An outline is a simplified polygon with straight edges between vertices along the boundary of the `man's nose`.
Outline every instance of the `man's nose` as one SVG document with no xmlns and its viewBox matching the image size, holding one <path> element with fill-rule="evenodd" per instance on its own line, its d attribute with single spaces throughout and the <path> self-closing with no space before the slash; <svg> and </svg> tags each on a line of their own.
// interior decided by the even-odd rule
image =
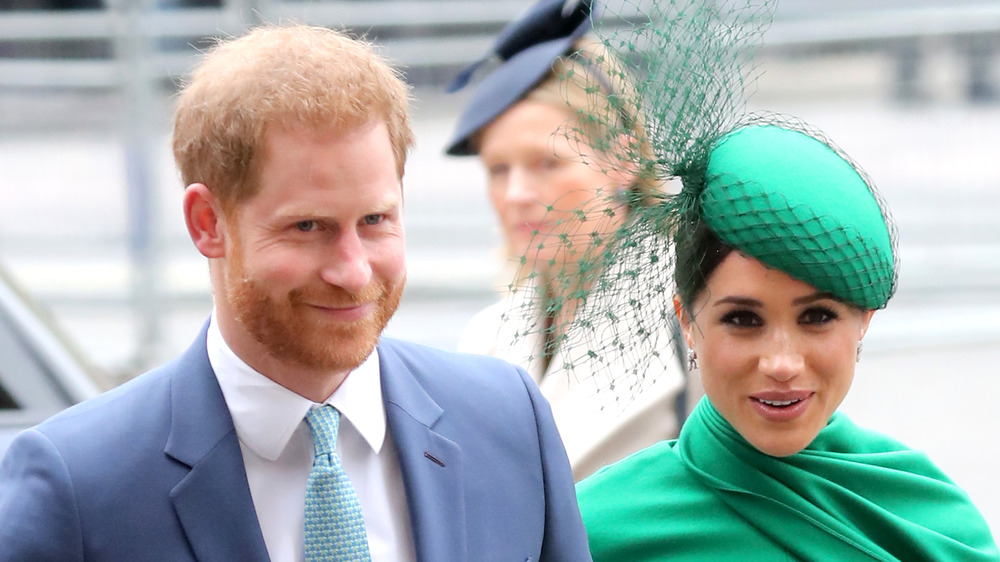
<svg viewBox="0 0 1000 562">
<path fill-rule="evenodd" d="M 353 229 L 344 231 L 333 240 L 330 254 L 320 273 L 321 277 L 325 282 L 343 289 L 351 293 L 358 293 L 371 282 L 372 270 L 367 250 L 357 232 Z"/>
</svg>

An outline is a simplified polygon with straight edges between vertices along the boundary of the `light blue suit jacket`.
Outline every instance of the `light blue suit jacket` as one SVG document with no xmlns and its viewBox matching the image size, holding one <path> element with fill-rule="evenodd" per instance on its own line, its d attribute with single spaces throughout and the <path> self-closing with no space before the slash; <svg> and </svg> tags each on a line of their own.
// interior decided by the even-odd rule
<svg viewBox="0 0 1000 562">
<path fill-rule="evenodd" d="M 76 406 L 19 435 L 0 465 L 0 561 L 147 560 L 262 561 L 268 558 L 253 506 L 235 428 L 206 355 L 205 330 L 183 356 L 95 399 Z M 525 372 L 506 363 L 484 357 L 449 353 L 383 338 L 378 347 L 389 430 L 398 448 L 418 560 L 438 562 L 463 561 L 590 560 L 569 466 L 547 404 Z"/>
</svg>

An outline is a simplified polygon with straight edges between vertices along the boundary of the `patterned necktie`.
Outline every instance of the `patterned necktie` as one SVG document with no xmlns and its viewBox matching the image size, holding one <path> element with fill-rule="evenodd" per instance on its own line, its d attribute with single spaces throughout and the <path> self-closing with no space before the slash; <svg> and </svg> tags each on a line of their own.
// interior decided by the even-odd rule
<svg viewBox="0 0 1000 562">
<path fill-rule="evenodd" d="M 306 421 L 312 431 L 315 450 L 314 464 L 307 483 L 305 506 L 305 560 L 312 562 L 356 562 L 369 561 L 370 557 L 363 517 L 357 496 L 335 450 L 340 417 L 339 411 L 329 405 L 310 410 L 306 417 Z"/>
</svg>

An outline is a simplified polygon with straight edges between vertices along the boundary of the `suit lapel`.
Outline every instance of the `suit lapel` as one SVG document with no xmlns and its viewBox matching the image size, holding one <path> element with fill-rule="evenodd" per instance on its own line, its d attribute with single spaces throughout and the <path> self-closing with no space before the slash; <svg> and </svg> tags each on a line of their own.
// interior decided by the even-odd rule
<svg viewBox="0 0 1000 562">
<path fill-rule="evenodd" d="M 190 472 L 171 491 L 171 502 L 198 560 L 226 560 L 267 561 L 268 557 L 250 493 L 238 439 L 223 396 L 207 357 L 205 329 L 188 351 L 178 360 L 172 380 L 172 408 L 171 429 L 165 449 L 167 455 L 190 467 Z"/>
<path fill-rule="evenodd" d="M 436 432 L 434 428 L 446 414 L 429 395 L 414 375 L 415 365 L 403 360 L 390 340 L 383 340 L 378 347 L 381 370 L 382 389 L 390 431 L 397 448 L 402 471 L 415 547 L 418 560 L 439 560 L 462 561 L 467 559 L 465 503 L 463 488 L 461 450 L 457 444 Z"/>
</svg>

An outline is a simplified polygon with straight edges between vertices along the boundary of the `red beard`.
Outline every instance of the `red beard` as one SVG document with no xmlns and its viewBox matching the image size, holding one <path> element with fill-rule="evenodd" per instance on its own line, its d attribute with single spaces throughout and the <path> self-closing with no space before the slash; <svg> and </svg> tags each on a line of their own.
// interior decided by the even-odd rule
<svg viewBox="0 0 1000 562">
<path fill-rule="evenodd" d="M 281 300 L 272 297 L 262 284 L 248 275 L 243 263 L 242 254 L 231 256 L 226 278 L 228 297 L 237 319 L 254 339 L 265 347 L 274 358 L 294 362 L 306 368 L 337 372 L 354 370 L 372 353 L 381 333 L 398 307 L 405 283 L 373 282 L 357 294 L 352 294 L 340 288 L 328 285 L 318 289 L 293 289 Z M 315 304 L 330 307 L 349 307 L 374 302 L 375 310 L 364 318 L 351 322 L 332 321 L 314 308 Z"/>
</svg>

